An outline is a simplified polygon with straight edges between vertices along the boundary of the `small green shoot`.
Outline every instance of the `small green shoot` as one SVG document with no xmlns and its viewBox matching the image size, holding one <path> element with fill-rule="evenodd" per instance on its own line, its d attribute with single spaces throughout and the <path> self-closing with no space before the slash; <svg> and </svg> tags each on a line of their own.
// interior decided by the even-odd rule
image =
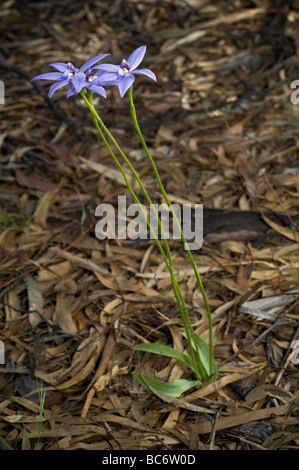
<svg viewBox="0 0 299 470">
<path fill-rule="evenodd" d="M 39 385 L 38 380 L 37 382 L 37 386 L 39 399 L 40 407 L 39 418 L 38 435 L 37 440 L 35 444 L 35 450 L 41 450 L 42 445 L 43 425 L 43 415 L 45 399 L 46 392 L 42 390 L 42 386 Z"/>
<path fill-rule="evenodd" d="M 213 377 L 214 381 L 217 377 L 217 367 L 214 358 L 212 360 L 212 367 L 210 367 L 210 352 L 209 345 L 204 342 L 199 336 L 195 334 L 197 349 L 191 340 L 191 345 L 194 351 L 199 351 L 201 360 L 206 374 L 204 377 L 201 373 L 198 366 L 197 371 L 202 380 L 193 381 L 189 381 L 182 379 L 178 379 L 173 382 L 165 383 L 141 374 L 133 373 L 133 375 L 138 382 L 140 384 L 149 391 L 150 390 L 147 383 L 154 389 L 172 397 L 177 397 L 185 391 L 191 388 L 199 388 L 206 377 Z M 193 362 L 189 356 L 169 346 L 156 343 L 145 343 L 136 345 L 134 349 L 140 351 L 156 354 L 163 356 L 169 357 L 181 362 L 195 373 Z M 182 335 L 186 338 L 186 334 L 184 330 L 181 330 Z"/>
<path fill-rule="evenodd" d="M 217 366 L 214 358 L 212 355 L 212 361 L 211 361 L 209 345 L 201 338 L 196 334 L 195 335 L 197 345 L 197 349 L 193 343 L 193 340 L 191 340 L 191 345 L 194 350 L 195 350 L 199 350 L 200 356 L 205 370 L 207 374 L 207 376 L 209 376 L 213 375 L 213 380 L 217 380 L 217 373 L 218 375 Z M 183 336 L 183 337 L 187 338 L 186 332 L 182 329 L 181 328 L 181 332 Z M 212 362 L 212 367 L 210 367 L 210 362 Z"/>
<path fill-rule="evenodd" d="M 7 445 L 1 436 L 0 437 L 0 450 L 9 450 Z"/>
</svg>

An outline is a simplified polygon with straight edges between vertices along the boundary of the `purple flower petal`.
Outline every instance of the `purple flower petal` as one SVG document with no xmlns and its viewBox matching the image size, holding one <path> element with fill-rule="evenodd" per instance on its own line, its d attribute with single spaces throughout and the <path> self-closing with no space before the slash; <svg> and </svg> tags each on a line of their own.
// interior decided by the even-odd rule
<svg viewBox="0 0 299 470">
<path fill-rule="evenodd" d="M 110 54 L 101 54 L 91 59 L 84 64 L 79 70 L 79 72 L 83 72 L 90 68 L 97 62 Z"/>
<path fill-rule="evenodd" d="M 64 80 L 62 80 L 52 85 L 49 90 L 49 97 L 51 98 L 54 92 L 58 89 L 68 84 L 69 84 L 70 80 L 68 79 Z"/>
<path fill-rule="evenodd" d="M 107 97 L 105 89 L 101 86 L 99 86 L 95 84 L 90 84 L 87 88 L 96 93 L 104 97 L 105 98 Z"/>
<path fill-rule="evenodd" d="M 93 68 L 97 70 L 101 70 L 109 72 L 114 72 L 114 73 L 118 71 L 119 66 L 111 64 L 101 64 L 94 67 Z"/>
<path fill-rule="evenodd" d="M 43 74 L 42 74 L 35 77 L 30 80 L 32 81 L 41 79 L 50 80 L 61 80 L 62 74 L 59 72 L 51 72 Z"/>
<path fill-rule="evenodd" d="M 101 85 L 105 86 L 108 85 L 114 85 L 119 83 L 116 83 L 117 79 L 117 74 L 113 73 L 107 73 L 103 72 L 98 75 L 97 76 L 92 82 L 92 84 Z"/>
<path fill-rule="evenodd" d="M 116 86 L 114 85 L 118 86 L 120 81 L 116 79 L 112 79 L 114 80 L 101 80 L 100 83 L 104 86 Z"/>
<path fill-rule="evenodd" d="M 76 92 L 75 88 L 71 85 L 71 86 L 68 91 L 66 96 L 67 98 L 67 99 L 73 95 L 77 93 Z"/>
<path fill-rule="evenodd" d="M 156 81 L 157 81 L 157 79 L 155 75 L 151 70 L 147 69 L 141 69 L 131 72 L 134 74 L 141 74 L 146 76 Z"/>
<path fill-rule="evenodd" d="M 78 72 L 71 78 L 71 82 L 76 91 L 76 93 L 79 93 L 81 91 L 85 84 L 85 74 L 81 72 Z"/>
<path fill-rule="evenodd" d="M 121 97 L 123 97 L 127 90 L 128 90 L 135 80 L 135 79 L 134 75 L 128 74 L 130 75 L 125 76 L 123 79 L 118 81 L 119 92 L 120 92 Z"/>
<path fill-rule="evenodd" d="M 67 64 L 59 62 L 54 62 L 56 63 L 52 63 L 48 65 L 50 66 L 57 69 L 58 71 L 64 73 L 67 68 Z"/>
<path fill-rule="evenodd" d="M 141 62 L 143 60 L 146 50 L 146 46 L 142 46 L 138 48 L 130 55 L 130 56 L 127 61 L 129 63 L 130 67 L 130 71 L 135 70 Z"/>
</svg>

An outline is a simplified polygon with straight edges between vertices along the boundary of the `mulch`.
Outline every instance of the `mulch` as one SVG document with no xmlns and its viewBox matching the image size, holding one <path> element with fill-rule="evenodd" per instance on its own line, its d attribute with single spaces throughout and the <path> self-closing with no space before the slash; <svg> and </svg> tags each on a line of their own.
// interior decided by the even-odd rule
<svg viewBox="0 0 299 470">
<path fill-rule="evenodd" d="M 5 86 L 5 105 L 1 105 L 0 140 L 0 338 L 5 348 L 5 364 L 0 365 L 0 436 L 10 449 L 78 450 L 298 450 L 298 334 L 299 252 L 298 203 L 299 174 L 298 170 L 299 106 L 291 102 L 292 82 L 299 79 L 299 9 L 290 2 L 234 2 L 183 0 L 64 1 L 18 2 L 6 0 L 1 7 L 2 39 L 0 47 L 0 77 Z M 128 190 L 93 125 L 92 119 L 79 95 L 65 100 L 65 88 L 56 92 L 50 101 L 47 96 L 49 82 L 29 82 L 33 76 L 50 71 L 48 63 L 69 61 L 79 65 L 98 54 L 110 53 L 115 64 L 142 44 L 148 45 L 143 67 L 152 69 L 158 78 L 157 83 L 138 77 L 133 88 L 139 122 L 172 204 L 204 204 L 203 246 L 193 252 L 212 311 L 215 360 L 219 369 L 218 379 L 175 398 L 144 390 L 132 377 L 132 371 L 143 372 L 166 382 L 181 377 L 193 379 L 189 372 L 169 358 L 133 351 L 138 342 L 159 342 L 183 350 L 187 347 L 180 331 L 182 324 L 164 261 L 152 240 L 97 240 L 95 208 L 104 202 L 116 207 L 119 195 L 127 196 L 128 204 L 132 202 Z M 98 113 L 133 163 L 155 203 L 163 203 L 148 162 L 131 125 L 128 97 L 121 99 L 116 88 L 109 87 L 107 100 L 95 98 Z M 204 306 L 188 257 L 181 243 L 170 241 L 177 278 L 186 300 L 194 329 L 204 340 L 208 340 L 208 325 Z M 46 393 L 42 415 L 38 390 Z"/>
</svg>

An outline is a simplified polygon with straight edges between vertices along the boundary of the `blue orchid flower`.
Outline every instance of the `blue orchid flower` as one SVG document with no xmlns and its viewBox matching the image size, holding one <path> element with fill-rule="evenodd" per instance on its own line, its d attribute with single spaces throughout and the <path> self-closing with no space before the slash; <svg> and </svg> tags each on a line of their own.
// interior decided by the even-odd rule
<svg viewBox="0 0 299 470">
<path fill-rule="evenodd" d="M 106 92 L 103 86 L 107 85 L 114 84 L 114 80 L 111 80 L 111 74 L 104 72 L 106 71 L 101 71 L 98 73 L 96 75 L 94 69 L 88 68 L 84 75 L 84 82 L 81 87 L 80 92 L 84 87 L 100 95 L 106 99 Z M 67 94 L 67 98 L 78 92 L 72 83 Z"/>
<path fill-rule="evenodd" d="M 103 64 L 95 66 L 94 68 L 99 70 L 103 70 L 110 73 L 111 77 L 111 81 L 109 84 L 118 86 L 121 97 L 123 97 L 135 80 L 135 75 L 140 74 L 144 75 L 156 81 L 157 80 L 155 74 L 151 70 L 147 69 L 142 69 L 136 70 L 136 69 L 142 61 L 144 57 L 146 50 L 146 46 L 141 46 L 134 51 L 127 60 L 125 59 L 122 60 L 119 66 L 111 64 Z M 95 80 L 95 84 L 97 83 Z"/>
<path fill-rule="evenodd" d="M 91 84 L 90 76 L 86 74 L 91 72 L 91 67 L 100 60 L 109 55 L 110 54 L 102 54 L 93 58 L 88 61 L 79 69 L 75 68 L 71 62 L 65 63 L 57 62 L 49 64 L 49 65 L 57 70 L 57 72 L 51 72 L 39 75 L 30 80 L 32 81 L 41 79 L 48 80 L 58 81 L 50 87 L 49 92 L 49 97 L 51 98 L 54 92 L 60 88 L 70 84 L 71 86 L 67 97 L 71 96 L 75 93 L 79 93 L 84 87 Z M 94 91 L 103 95 L 104 96 L 103 91 L 101 86 L 98 86 Z"/>
</svg>

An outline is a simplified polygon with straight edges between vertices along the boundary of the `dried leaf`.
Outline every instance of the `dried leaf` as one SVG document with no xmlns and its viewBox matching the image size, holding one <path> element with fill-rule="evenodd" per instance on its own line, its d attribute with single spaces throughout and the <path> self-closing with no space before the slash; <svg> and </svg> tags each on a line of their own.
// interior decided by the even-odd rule
<svg viewBox="0 0 299 470">
<path fill-rule="evenodd" d="M 290 401 L 295 399 L 294 395 L 289 392 L 282 387 L 277 386 L 270 384 L 261 385 L 256 387 L 247 394 L 245 399 L 247 404 L 251 405 L 255 402 L 260 400 L 268 396 L 276 398 L 280 400 L 284 403 L 289 403 Z"/>
<path fill-rule="evenodd" d="M 34 310 L 37 312 L 29 313 L 29 321 L 32 327 L 35 328 L 41 320 L 41 316 L 43 309 L 44 305 L 44 301 L 37 282 L 32 276 L 28 275 L 24 279 L 27 289 L 28 300 L 29 306 L 29 311 Z M 40 315 L 37 313 L 39 311 Z"/>
<path fill-rule="evenodd" d="M 287 413 L 289 409 L 289 405 L 285 405 L 278 407 L 271 407 L 269 408 L 251 411 L 231 416 L 222 417 L 217 420 L 216 427 L 216 431 L 218 431 L 238 426 L 255 421 L 263 420 L 268 419 L 275 416 L 283 416 Z M 199 420 L 202 421 L 191 425 L 191 426 L 198 434 L 202 434 L 211 433 L 212 429 L 211 423 L 206 420 Z"/>
<path fill-rule="evenodd" d="M 71 296 L 67 296 L 62 292 L 58 292 L 56 298 L 56 305 L 54 313 L 54 320 L 60 328 L 64 331 L 68 333 L 75 334 L 77 333 L 77 328 L 75 323 L 72 317 L 71 307 L 73 303 L 73 299 Z"/>
<path fill-rule="evenodd" d="M 248 287 L 248 283 L 246 271 L 243 265 L 244 264 L 240 264 L 237 276 L 237 283 L 239 290 L 240 294 L 243 295 L 247 292 Z"/>
<path fill-rule="evenodd" d="M 269 226 L 282 235 L 287 238 L 298 243 L 299 243 L 299 232 L 297 232 L 295 231 L 282 226 L 272 221 L 267 217 L 263 214 L 263 218 L 264 220 Z"/>
</svg>

